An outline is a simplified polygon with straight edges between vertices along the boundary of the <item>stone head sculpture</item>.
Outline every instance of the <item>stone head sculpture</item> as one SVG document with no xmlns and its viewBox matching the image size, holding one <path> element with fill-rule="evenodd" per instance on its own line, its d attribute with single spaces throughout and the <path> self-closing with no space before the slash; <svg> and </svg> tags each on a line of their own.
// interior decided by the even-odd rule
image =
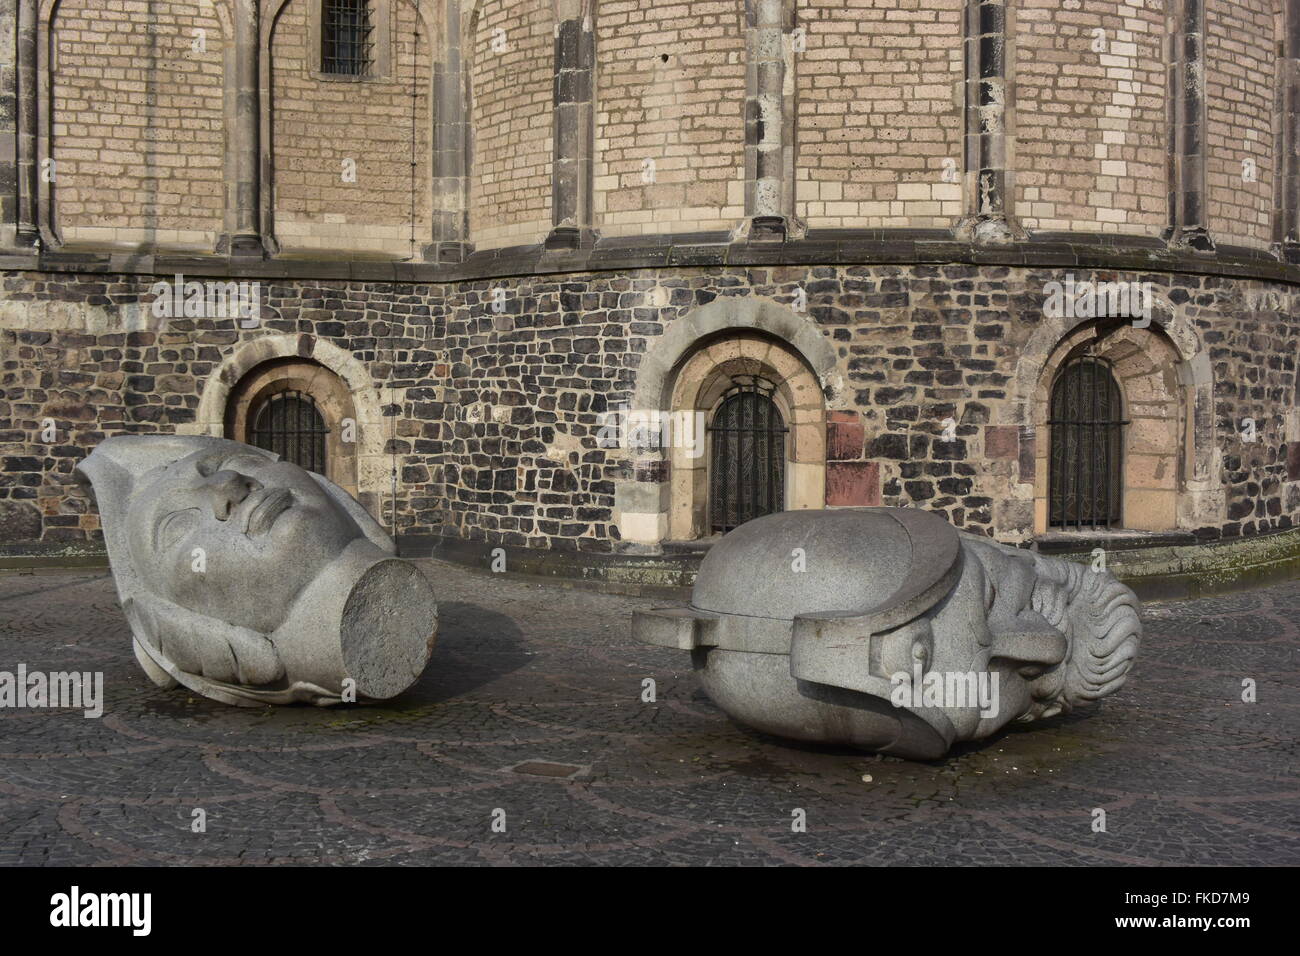
<svg viewBox="0 0 1300 956">
<path fill-rule="evenodd" d="M 120 601 L 132 628 L 137 661 L 159 687 L 182 685 L 199 694 L 233 705 L 304 702 L 322 705 L 395 696 L 417 680 L 430 657 L 437 625 L 436 605 L 430 584 L 412 564 L 396 558 L 392 540 L 355 500 L 331 482 L 259 448 L 213 437 L 150 435 L 106 438 L 78 467 L 78 476 L 93 487 Z"/>
<path fill-rule="evenodd" d="M 1137 652 L 1141 631 L 1135 594 L 1107 572 L 1017 549 L 956 530 L 940 516 L 915 509 L 863 508 L 780 513 L 748 522 L 724 537 L 703 559 L 689 606 L 634 614 L 634 635 L 645 642 L 691 650 L 695 671 L 708 695 L 733 719 L 777 736 L 844 745 L 916 759 L 941 758 L 956 741 L 985 738 L 1010 722 L 1051 716 L 1115 691 L 1123 683 Z"/>
</svg>

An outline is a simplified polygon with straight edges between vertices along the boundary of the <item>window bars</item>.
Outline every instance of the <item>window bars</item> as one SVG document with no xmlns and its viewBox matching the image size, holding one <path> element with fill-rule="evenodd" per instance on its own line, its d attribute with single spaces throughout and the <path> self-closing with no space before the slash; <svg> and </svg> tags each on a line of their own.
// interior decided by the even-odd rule
<svg viewBox="0 0 1300 956">
<path fill-rule="evenodd" d="M 251 444 L 273 452 L 309 471 L 326 476 L 326 440 L 329 430 L 312 397 L 297 391 L 283 391 L 273 395 L 261 403 L 253 417 Z"/>
<path fill-rule="evenodd" d="M 369 74 L 373 60 L 372 22 L 369 0 L 322 0 L 322 48 L 321 53 L 322 73 L 351 76 L 365 76 Z"/>
<path fill-rule="evenodd" d="M 1123 431 L 1124 421 L 1121 392 L 1107 363 L 1090 355 L 1072 359 L 1058 375 L 1052 389 L 1050 417 L 1049 525 L 1059 529 L 1109 529 L 1121 526 Z"/>
<path fill-rule="evenodd" d="M 784 510 L 785 455 L 787 427 L 772 397 L 774 386 L 760 378 L 752 377 L 746 381 L 739 380 L 726 392 L 707 430 L 711 440 L 709 524 L 713 532 L 725 533 L 754 518 Z"/>
</svg>

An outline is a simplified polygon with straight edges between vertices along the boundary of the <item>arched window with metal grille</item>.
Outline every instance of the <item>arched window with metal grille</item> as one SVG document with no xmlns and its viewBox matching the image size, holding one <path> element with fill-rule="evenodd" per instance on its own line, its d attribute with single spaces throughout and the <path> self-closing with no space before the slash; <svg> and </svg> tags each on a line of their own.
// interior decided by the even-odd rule
<svg viewBox="0 0 1300 956">
<path fill-rule="evenodd" d="M 1108 362 L 1086 354 L 1070 360 L 1057 375 L 1051 393 L 1050 422 L 1049 525 L 1061 529 L 1095 529 L 1120 527 L 1122 516 L 1122 465 L 1125 424 L 1122 395 Z"/>
<path fill-rule="evenodd" d="M 253 413 L 250 444 L 273 452 L 307 470 L 326 475 L 326 439 L 330 431 L 312 396 L 298 391 L 289 390 L 275 393 L 267 397 Z"/>
<path fill-rule="evenodd" d="M 733 378 L 733 384 L 723 396 L 708 427 L 711 451 L 709 478 L 709 523 L 713 532 L 725 533 L 754 518 L 784 510 L 786 441 L 787 427 L 773 396 L 775 386 L 753 375 Z"/>
</svg>

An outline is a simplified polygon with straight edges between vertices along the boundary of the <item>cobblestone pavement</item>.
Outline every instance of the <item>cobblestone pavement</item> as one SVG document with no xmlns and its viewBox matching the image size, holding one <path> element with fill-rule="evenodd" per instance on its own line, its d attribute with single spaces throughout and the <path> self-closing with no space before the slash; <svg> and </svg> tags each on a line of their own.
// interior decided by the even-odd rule
<svg viewBox="0 0 1300 956">
<path fill-rule="evenodd" d="M 1297 659 L 1300 583 L 1230 597 L 1147 607 L 1144 649 L 1126 687 L 1094 709 L 1013 731 L 929 765 L 786 744 L 733 725 L 699 690 L 681 653 L 632 643 L 628 613 L 659 602 L 525 583 L 426 561 L 443 607 L 439 644 L 425 677 L 391 705 L 344 709 L 239 709 L 150 685 L 131 658 L 128 629 L 106 571 L 0 575 L 0 670 L 103 670 L 106 704 L 100 720 L 69 710 L 0 710 L 0 864 L 654 864 L 1294 864 L 1300 862 L 1300 701 Z M 525 762 L 571 765 L 572 777 L 519 772 Z M 1258 703 L 1241 702 L 1242 679 L 1257 680 Z M 657 682 L 657 703 L 640 701 L 645 677 Z M 1106 810 L 1107 833 L 1093 832 L 1094 808 Z M 195 809 L 206 811 L 206 833 L 191 832 Z M 794 810 L 806 811 L 807 832 L 793 832 Z"/>
</svg>

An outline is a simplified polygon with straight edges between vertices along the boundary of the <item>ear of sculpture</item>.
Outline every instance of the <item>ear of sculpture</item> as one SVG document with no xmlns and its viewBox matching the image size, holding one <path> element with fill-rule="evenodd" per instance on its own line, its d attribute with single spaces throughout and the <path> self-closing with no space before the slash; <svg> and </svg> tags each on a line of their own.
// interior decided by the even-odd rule
<svg viewBox="0 0 1300 956">
<path fill-rule="evenodd" d="M 396 555 L 396 546 L 386 531 L 353 497 L 323 476 L 309 471 L 310 475 L 342 510 L 356 523 L 366 538 L 387 554 Z"/>
<path fill-rule="evenodd" d="M 183 675 L 193 675 L 225 683 L 255 686 L 270 685 L 284 678 L 284 668 L 271 642 L 262 634 L 193 612 L 147 593 L 143 593 L 124 600 L 123 608 L 142 652 L 147 655 L 155 667 L 181 683 L 187 683 Z M 155 682 L 159 681 L 152 668 L 146 667 L 146 671 Z"/>
</svg>

